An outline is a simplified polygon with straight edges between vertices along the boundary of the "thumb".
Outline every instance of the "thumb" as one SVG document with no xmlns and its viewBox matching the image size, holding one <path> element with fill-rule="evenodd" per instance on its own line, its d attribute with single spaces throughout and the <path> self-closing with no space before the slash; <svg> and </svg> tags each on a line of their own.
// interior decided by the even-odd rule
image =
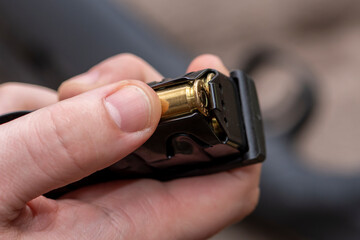
<svg viewBox="0 0 360 240">
<path fill-rule="evenodd" d="M 80 179 L 98 170 L 109 166 L 135 150 L 145 142 L 153 133 L 160 118 L 161 111 L 160 102 L 155 92 L 148 86 L 142 82 L 129 80 L 106 86 L 74 97 L 39 110 L 21 118 L 0 126 L 0 156 L 4 156 L 0 161 L 0 191 L 2 195 L 0 199 L 0 217 L 1 210 L 21 210 L 25 203 L 42 194 Z"/>
</svg>

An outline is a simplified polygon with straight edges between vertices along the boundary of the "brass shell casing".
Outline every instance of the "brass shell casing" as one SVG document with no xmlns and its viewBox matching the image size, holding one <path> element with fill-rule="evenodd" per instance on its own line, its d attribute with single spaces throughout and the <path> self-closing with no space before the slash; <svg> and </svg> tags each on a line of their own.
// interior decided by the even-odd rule
<svg viewBox="0 0 360 240">
<path fill-rule="evenodd" d="M 162 107 L 162 113 L 161 120 L 169 119 L 192 113 L 197 110 L 201 113 L 206 116 L 208 115 L 208 108 L 209 102 L 208 98 L 209 98 L 207 89 L 206 84 L 203 79 L 196 79 L 198 80 L 191 81 L 187 83 L 174 86 L 163 89 L 157 90 L 156 92 L 159 97 L 161 101 Z"/>
</svg>

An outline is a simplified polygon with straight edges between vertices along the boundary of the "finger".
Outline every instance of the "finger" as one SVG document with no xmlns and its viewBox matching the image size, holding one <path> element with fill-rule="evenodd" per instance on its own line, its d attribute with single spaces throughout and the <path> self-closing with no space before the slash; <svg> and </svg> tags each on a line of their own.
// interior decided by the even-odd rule
<svg viewBox="0 0 360 240">
<path fill-rule="evenodd" d="M 25 110 L 32 110 L 41 108 L 57 102 L 57 96 L 56 92 L 50 89 L 44 87 L 38 86 L 22 83 L 5 83 L 0 85 L 0 114 L 16 111 Z"/>
<path fill-rule="evenodd" d="M 122 181 L 115 183 L 109 183 L 88 187 L 72 193 L 68 196 L 76 197 L 101 207 L 119 226 L 133 224 L 129 229 L 136 229 L 131 238 L 137 239 L 150 234 L 156 239 L 162 238 L 167 239 L 205 239 L 227 226 L 243 218 L 253 211 L 257 203 L 259 195 L 259 187 L 260 165 L 255 165 L 207 176 L 196 177 L 179 179 L 164 183 L 152 180 Z M 154 232 L 154 228 L 159 230 Z"/>
<path fill-rule="evenodd" d="M 178 222 L 181 226 L 175 229 L 185 239 L 205 239 L 213 235 L 225 227 L 241 220 L 251 213 L 255 208 L 257 204 L 259 196 L 259 185 L 261 165 L 257 165 L 236 169 L 207 177 L 203 177 L 195 179 L 182 179 L 179 181 L 175 181 L 169 184 L 168 189 L 170 195 L 175 197 L 180 206 L 176 206 L 173 210 L 177 214 L 170 220 L 183 219 Z M 185 209 L 192 209 L 192 214 Z M 191 230 L 191 236 L 187 235 Z"/>
<path fill-rule="evenodd" d="M 225 66 L 219 57 L 216 56 L 211 54 L 205 54 L 197 57 L 191 62 L 187 70 L 187 72 L 199 71 L 200 70 L 208 68 L 212 68 L 217 70 L 226 75 L 229 75 L 229 71 Z"/>
<path fill-rule="evenodd" d="M 155 129 L 160 118 L 161 111 L 160 102 L 155 92 L 147 85 L 139 81 L 123 81 L 121 82 L 103 87 L 39 110 L 28 115 L 0 126 L 0 143 L 0 154 L 2 158 L 0 164 L 0 193 L 0 217 L 3 210 L 14 211 L 21 209 L 26 202 L 50 190 L 63 186 L 80 179 L 96 171 L 112 164 L 135 150 L 149 138 Z"/>
<path fill-rule="evenodd" d="M 60 87 L 58 91 L 60 100 L 72 97 L 95 88 L 108 84 L 117 82 L 122 80 L 131 79 L 139 80 L 145 82 L 160 81 L 163 77 L 155 69 L 142 59 L 132 54 L 121 54 L 106 60 L 89 70 L 89 72 L 82 74 L 64 82 Z"/>
</svg>

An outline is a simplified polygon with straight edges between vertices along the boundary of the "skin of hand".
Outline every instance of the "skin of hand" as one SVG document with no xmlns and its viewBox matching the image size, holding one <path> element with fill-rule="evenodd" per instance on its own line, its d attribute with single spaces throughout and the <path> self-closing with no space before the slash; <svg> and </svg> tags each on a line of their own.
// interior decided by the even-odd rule
<svg viewBox="0 0 360 240">
<path fill-rule="evenodd" d="M 176 239 L 205 239 L 231 224 L 244 218 L 255 208 L 259 195 L 259 186 L 260 164 L 210 175 L 180 179 L 164 182 L 148 179 L 114 181 L 86 187 L 70 193 L 57 200 L 45 198 L 42 194 L 80 179 L 100 169 L 107 167 L 132 152 L 146 141 L 155 130 L 160 118 L 160 104 L 156 93 L 143 82 L 160 81 L 163 77 L 149 65 L 138 57 L 128 54 L 122 54 L 105 61 L 83 74 L 64 82 L 59 89 L 58 100 L 55 92 L 41 87 L 23 84 L 8 83 L 0 86 L 0 113 L 17 110 L 32 109 L 40 109 L 30 114 L 0 126 L 0 155 L 0 239 Z M 194 71 L 206 68 L 214 68 L 228 75 L 228 71 L 217 56 L 203 55 L 196 58 L 189 66 L 188 71 Z"/>
</svg>

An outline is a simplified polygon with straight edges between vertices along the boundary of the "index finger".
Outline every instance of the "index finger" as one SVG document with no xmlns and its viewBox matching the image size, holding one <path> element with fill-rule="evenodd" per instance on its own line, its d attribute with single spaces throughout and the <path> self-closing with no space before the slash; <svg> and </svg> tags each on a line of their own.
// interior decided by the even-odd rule
<svg viewBox="0 0 360 240">
<path fill-rule="evenodd" d="M 200 70 L 208 68 L 212 68 L 217 70 L 226 75 L 229 75 L 229 71 L 225 66 L 219 57 L 215 55 L 209 54 L 204 54 L 195 58 L 190 64 L 187 70 L 187 72 L 199 71 Z"/>
<path fill-rule="evenodd" d="M 145 82 L 159 81 L 163 78 L 161 74 L 154 69 L 154 68 L 141 58 L 129 53 L 123 53 L 105 60 L 89 70 L 88 72 L 72 78 L 62 83 L 58 90 L 59 98 L 61 100 L 69 98 L 99 87 L 109 84 L 124 80 L 139 80 Z"/>
</svg>

